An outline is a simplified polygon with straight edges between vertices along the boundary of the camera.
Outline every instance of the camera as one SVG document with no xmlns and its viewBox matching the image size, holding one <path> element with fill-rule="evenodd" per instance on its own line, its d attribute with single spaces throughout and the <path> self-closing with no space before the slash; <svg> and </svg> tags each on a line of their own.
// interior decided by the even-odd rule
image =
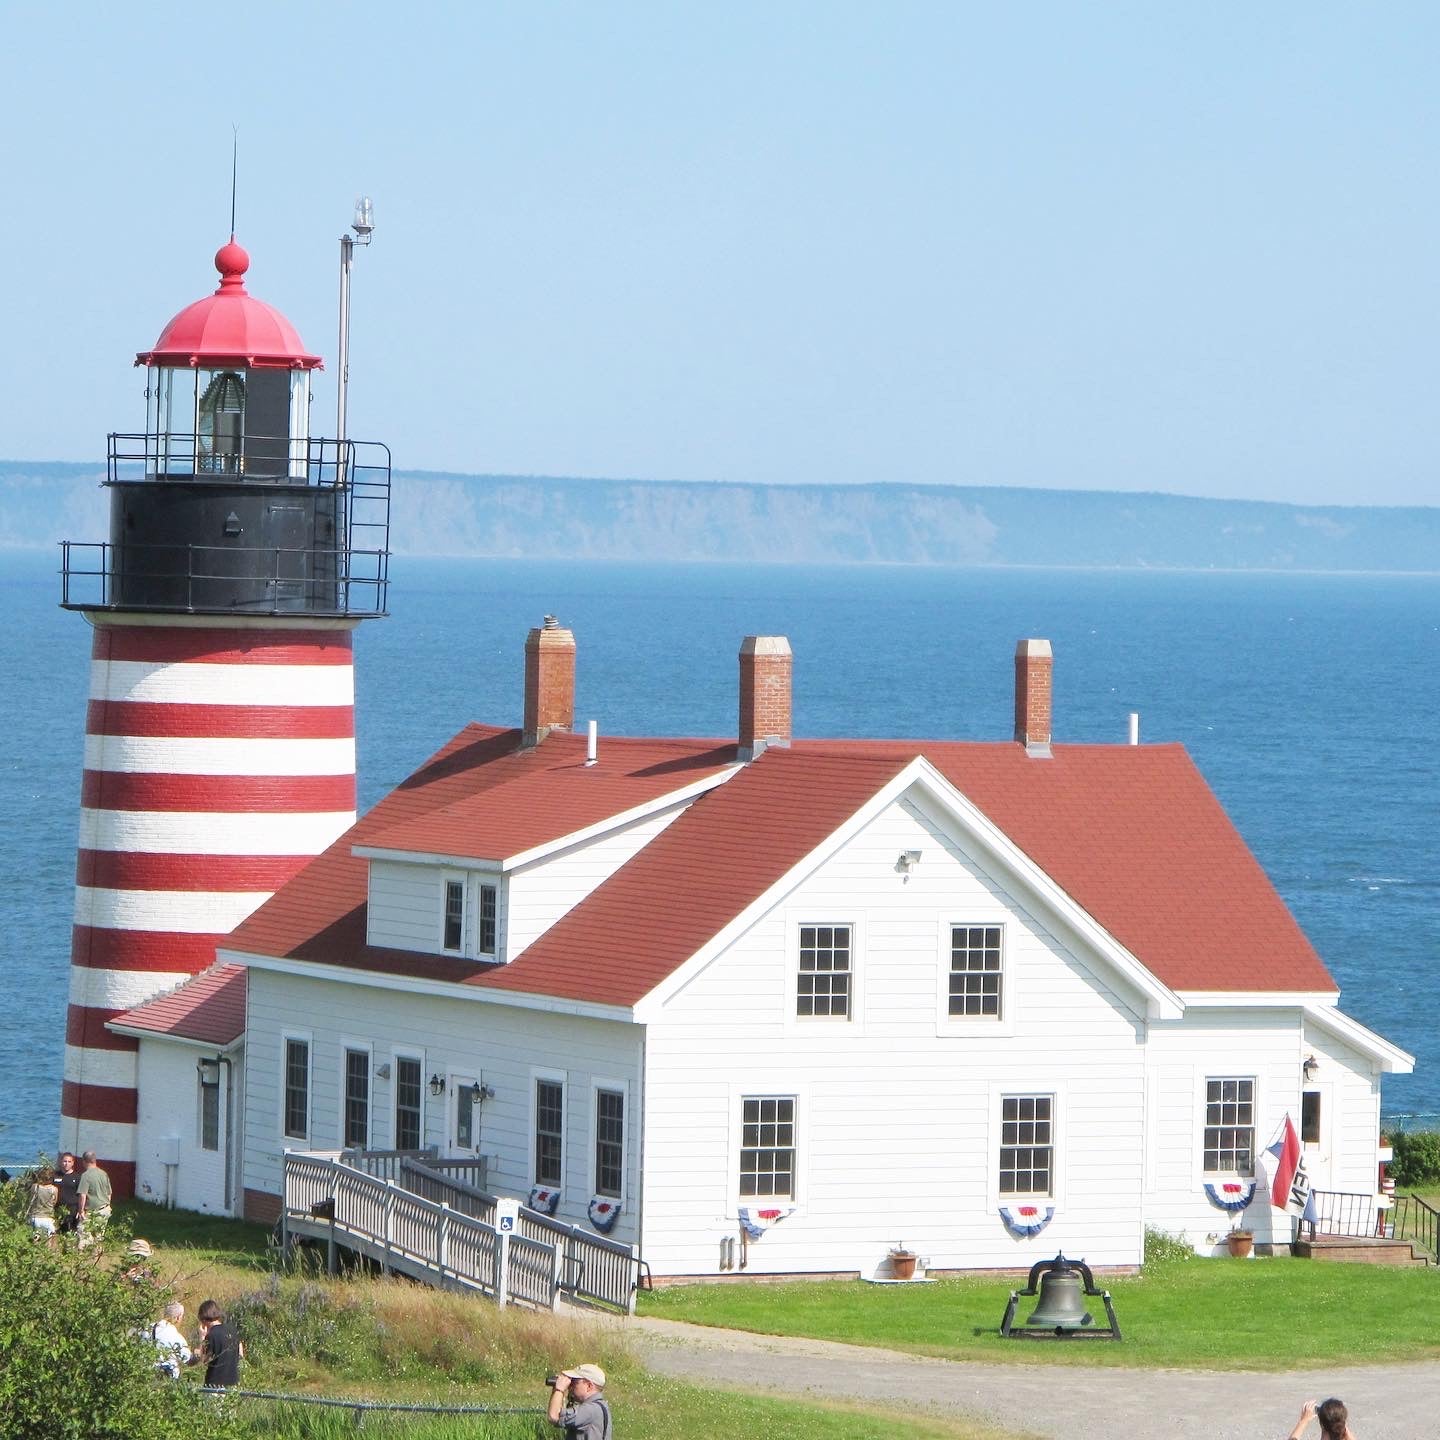
<svg viewBox="0 0 1440 1440">
<path fill-rule="evenodd" d="M 545 1376 L 545 1387 L 553 1389 L 559 1377 L 557 1373 L 553 1373 Z"/>
</svg>

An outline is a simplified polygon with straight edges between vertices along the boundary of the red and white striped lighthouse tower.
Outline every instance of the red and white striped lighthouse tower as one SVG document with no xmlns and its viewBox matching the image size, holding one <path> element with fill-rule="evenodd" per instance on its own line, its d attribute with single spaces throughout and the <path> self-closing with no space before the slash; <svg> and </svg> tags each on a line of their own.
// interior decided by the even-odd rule
<svg viewBox="0 0 1440 1440">
<path fill-rule="evenodd" d="M 147 369 L 145 434 L 109 436 L 110 540 L 102 544 L 64 543 L 63 605 L 82 612 L 94 628 L 85 752 L 62 1106 L 61 1148 L 96 1150 L 123 1195 L 134 1188 L 137 1042 L 109 1031 L 105 1021 L 209 967 L 218 941 L 355 820 L 353 630 L 361 619 L 386 613 L 390 460 L 384 446 L 309 436 L 310 374 L 321 366 L 283 315 L 246 292 L 247 254 L 232 238 L 215 256 L 219 288 L 177 314 L 136 362 Z"/>
</svg>

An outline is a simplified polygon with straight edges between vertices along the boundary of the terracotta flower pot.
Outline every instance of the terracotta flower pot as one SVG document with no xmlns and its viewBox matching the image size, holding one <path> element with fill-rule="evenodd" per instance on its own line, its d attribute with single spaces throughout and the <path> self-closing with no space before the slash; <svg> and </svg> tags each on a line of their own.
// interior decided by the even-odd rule
<svg viewBox="0 0 1440 1440">
<path fill-rule="evenodd" d="M 908 1280 L 913 1278 L 918 1256 L 911 1252 L 895 1251 L 890 1254 L 891 1267 L 894 1278 L 900 1280 Z"/>
<path fill-rule="evenodd" d="M 1228 1233 L 1226 1237 L 1229 1254 L 1236 1258 L 1246 1258 L 1252 1253 L 1254 1240 L 1253 1232 L 1244 1230 L 1235 1230 Z"/>
</svg>

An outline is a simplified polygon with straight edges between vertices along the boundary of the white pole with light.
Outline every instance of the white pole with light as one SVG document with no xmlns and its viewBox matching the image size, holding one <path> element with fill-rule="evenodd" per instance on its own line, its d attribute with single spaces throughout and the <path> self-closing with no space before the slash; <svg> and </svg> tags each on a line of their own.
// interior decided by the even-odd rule
<svg viewBox="0 0 1440 1440">
<path fill-rule="evenodd" d="M 353 252 L 356 244 L 369 246 L 374 228 L 372 200 L 367 196 L 357 198 L 352 228 L 354 235 L 346 234 L 341 237 L 339 338 L 338 342 L 337 441 L 342 449 L 347 433 L 347 395 L 348 379 L 350 278 L 353 262 Z M 343 456 L 337 454 L 337 464 L 343 464 Z"/>
</svg>

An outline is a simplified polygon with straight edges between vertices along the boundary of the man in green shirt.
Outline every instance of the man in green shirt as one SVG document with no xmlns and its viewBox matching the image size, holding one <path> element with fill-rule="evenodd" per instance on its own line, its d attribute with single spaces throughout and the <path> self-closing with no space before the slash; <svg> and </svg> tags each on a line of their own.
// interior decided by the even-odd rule
<svg viewBox="0 0 1440 1440">
<path fill-rule="evenodd" d="M 95 1152 L 87 1149 L 82 1156 L 82 1172 L 78 1186 L 78 1216 L 79 1244 L 83 1249 L 100 1241 L 111 1213 L 112 1185 L 109 1176 L 100 1166 Z"/>
</svg>

